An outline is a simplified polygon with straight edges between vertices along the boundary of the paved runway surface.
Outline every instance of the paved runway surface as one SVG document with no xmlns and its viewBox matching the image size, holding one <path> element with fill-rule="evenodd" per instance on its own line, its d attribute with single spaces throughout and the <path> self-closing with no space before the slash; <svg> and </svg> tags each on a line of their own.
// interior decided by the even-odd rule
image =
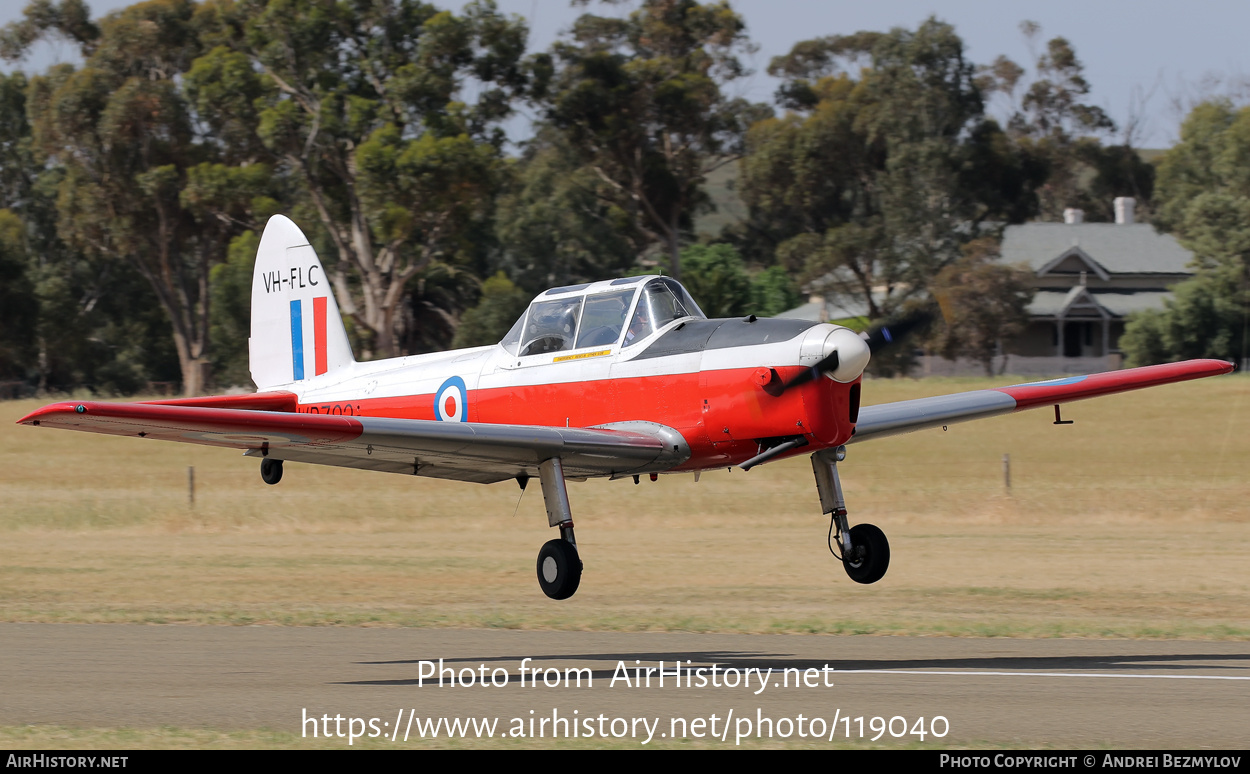
<svg viewBox="0 0 1250 774">
<path fill-rule="evenodd" d="M 926 732 L 939 715 L 950 727 L 941 744 L 1042 744 L 1064 747 L 1243 748 L 1250 728 L 1250 644 L 1237 642 L 831 637 L 398 629 L 0 624 L 0 725 L 57 724 L 83 727 L 204 727 L 222 730 L 268 728 L 300 734 L 304 716 L 375 719 L 374 728 L 402 745 L 405 731 L 415 740 L 425 718 L 496 718 L 495 736 L 519 729 L 546 736 L 636 733 L 639 742 L 672 736 L 724 735 L 729 746 L 738 734 L 758 732 L 761 719 L 770 719 L 773 734 L 872 735 L 872 718 L 904 718 L 910 732 L 922 717 Z M 423 662 L 444 659 L 444 666 L 477 682 L 494 674 L 504 687 L 439 684 L 422 676 Z M 650 686 L 634 684 L 635 667 L 660 667 L 670 672 L 661 688 L 655 672 Z M 878 744 L 921 741 L 895 720 Z M 521 685 L 520 666 L 540 671 L 561 686 L 533 685 L 532 671 Z M 582 687 L 563 687 L 565 669 L 585 669 Z M 683 670 L 680 688 L 671 672 L 680 660 Z"/>
</svg>

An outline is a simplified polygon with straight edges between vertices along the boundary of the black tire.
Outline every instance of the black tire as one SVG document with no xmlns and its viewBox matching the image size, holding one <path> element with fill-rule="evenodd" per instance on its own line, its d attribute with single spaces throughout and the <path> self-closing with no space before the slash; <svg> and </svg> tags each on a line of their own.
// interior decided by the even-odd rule
<svg viewBox="0 0 1250 774">
<path fill-rule="evenodd" d="M 890 557 L 888 541 L 882 530 L 871 524 L 860 524 L 849 529 L 852 546 L 852 555 L 844 558 L 843 563 L 848 576 L 857 583 L 870 584 L 879 581 L 887 571 Z"/>
<path fill-rule="evenodd" d="M 275 485 L 282 479 L 283 471 L 283 460 L 267 458 L 262 460 L 261 465 L 261 475 L 262 479 L 266 484 Z"/>
<path fill-rule="evenodd" d="M 553 539 L 545 544 L 540 551 L 537 560 L 537 575 L 540 586 L 545 594 L 552 599 L 562 600 L 571 597 L 579 587 L 583 566 L 575 546 L 563 539 Z"/>
</svg>

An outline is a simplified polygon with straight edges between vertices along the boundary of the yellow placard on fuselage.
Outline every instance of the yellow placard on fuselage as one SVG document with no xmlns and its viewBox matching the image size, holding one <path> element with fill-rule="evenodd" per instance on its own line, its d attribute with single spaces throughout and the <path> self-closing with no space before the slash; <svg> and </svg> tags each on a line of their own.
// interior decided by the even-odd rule
<svg viewBox="0 0 1250 774">
<path fill-rule="evenodd" d="M 602 356 L 610 354 L 611 350 L 604 350 L 592 352 L 568 355 L 557 357 L 553 359 L 553 363 L 571 360 L 589 358 Z"/>
</svg>

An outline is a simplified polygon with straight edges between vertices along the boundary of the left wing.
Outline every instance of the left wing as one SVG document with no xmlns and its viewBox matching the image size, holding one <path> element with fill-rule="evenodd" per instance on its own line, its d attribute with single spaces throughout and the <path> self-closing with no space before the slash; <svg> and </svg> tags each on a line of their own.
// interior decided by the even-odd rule
<svg viewBox="0 0 1250 774">
<path fill-rule="evenodd" d="M 1054 405 L 1142 388 L 1224 374 L 1235 370 L 1232 364 L 1221 360 L 1203 359 L 1056 379 L 1025 384 L 868 406 L 861 409 L 852 443 L 1043 406 Z"/>
<path fill-rule="evenodd" d="M 667 427 L 645 423 L 625 423 L 617 428 L 565 428 L 293 413 L 280 410 L 263 410 L 143 403 L 66 402 L 48 405 L 19 420 L 20 424 L 183 442 L 240 449 L 253 456 L 487 483 L 528 475 L 536 476 L 539 462 L 560 456 L 566 477 L 621 476 L 666 469 L 685 461 L 690 452 L 681 436 Z M 284 405 L 279 397 L 272 405 Z"/>
</svg>

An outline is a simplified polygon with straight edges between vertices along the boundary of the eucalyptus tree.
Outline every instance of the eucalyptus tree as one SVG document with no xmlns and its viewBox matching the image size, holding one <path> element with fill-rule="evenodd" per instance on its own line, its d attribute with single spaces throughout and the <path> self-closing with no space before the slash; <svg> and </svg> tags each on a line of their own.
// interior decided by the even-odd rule
<svg viewBox="0 0 1250 774">
<path fill-rule="evenodd" d="M 723 87 L 746 74 L 738 55 L 750 49 L 743 20 L 726 2 L 699 3 L 692 0 L 644 0 L 624 18 L 585 14 L 575 22 L 570 36 L 553 46 L 549 59 L 538 62 L 537 71 L 550 79 L 534 90 L 551 124 L 561 132 L 584 168 L 594 173 L 602 183 L 597 193 L 620 212 L 628 213 L 637 229 L 667 253 L 674 276 L 681 274 L 681 242 L 690 229 L 692 216 L 709 203 L 702 189 L 708 173 L 741 157 L 746 127 L 769 110 L 725 95 Z"/>
<path fill-rule="evenodd" d="M 965 244 L 963 257 L 942 270 L 931 285 L 931 290 L 941 302 L 943 318 L 933 336 L 933 347 L 948 359 L 966 357 L 981 363 L 987 376 L 993 376 L 993 358 L 1001 353 L 1001 344 L 1020 335 L 1029 322 L 1027 307 L 1034 294 L 1032 273 L 1026 268 L 1002 264 L 997 239 L 981 238 Z"/>
<path fill-rule="evenodd" d="M 233 149 L 235 172 L 259 163 L 288 179 L 317 222 L 319 235 L 333 251 L 328 260 L 339 305 L 375 356 L 394 356 L 405 339 L 403 305 L 413 279 L 434 262 L 461 261 L 472 235 L 487 215 L 498 180 L 504 136 L 498 123 L 511 113 L 513 96 L 527 84 L 522 61 L 527 33 L 523 20 L 501 16 L 491 2 L 470 2 L 459 16 L 416 0 L 335 3 L 330 0 L 225 0 L 203 8 L 204 40 L 218 42 L 189 71 L 187 85 L 207 119 Z"/>
<path fill-rule="evenodd" d="M 922 293 L 935 275 L 961 258 L 962 245 L 979 236 L 980 224 L 991 218 L 1011 217 L 1004 207 L 1017 199 L 1020 172 L 998 126 L 985 117 L 973 66 L 964 56 L 962 42 L 949 25 L 932 18 L 915 28 L 820 38 L 797 44 L 788 55 L 774 59 L 769 72 L 785 79 L 777 97 L 788 113 L 752 126 L 740 189 L 750 208 L 753 227 L 773 235 L 779 261 L 824 292 L 857 297 L 872 318 L 883 317 L 909 297 Z"/>
<path fill-rule="evenodd" d="M 647 247 L 647 237 L 636 227 L 631 208 L 616 203 L 607 184 L 591 168 L 582 165 L 577 152 L 566 143 L 560 132 L 550 126 L 539 126 L 534 136 L 527 142 L 520 157 L 510 163 L 496 211 L 496 229 L 500 245 L 500 265 L 521 287 L 533 293 L 549 287 L 604 279 L 626 273 Z"/>
<path fill-rule="evenodd" d="M 1006 101 L 1006 131 L 1031 173 L 1029 182 L 1034 212 L 1047 220 L 1059 220 L 1066 208 L 1081 208 L 1094 219 L 1110 219 L 1113 196 L 1136 195 L 1144 209 L 1150 190 L 1150 167 L 1139 159 L 1128 136 L 1124 145 L 1104 148 L 1100 138 L 1115 131 L 1115 124 L 1105 111 L 1087 101 L 1091 88 L 1084 74 L 1084 66 L 1069 40 L 1054 36 L 1035 55 L 1031 71 L 1002 55 L 989 65 L 978 68 L 977 82 L 987 97 Z M 1019 27 L 1034 50 L 1040 41 L 1042 28 L 1035 22 L 1024 21 Z"/>
<path fill-rule="evenodd" d="M 88 257 L 120 263 L 137 271 L 150 286 L 169 323 L 186 393 L 201 392 L 209 372 L 209 269 L 223 254 L 222 232 L 202 229 L 180 199 L 188 168 L 210 157 L 212 148 L 199 141 L 178 81 L 202 50 L 194 22 L 196 6 L 188 0 L 155 0 L 116 11 L 95 25 L 73 23 L 75 2 L 62 3 L 59 16 L 40 15 L 40 3 L 28 7 L 27 21 L 43 32 L 74 30 L 85 58 L 82 68 L 60 65 L 31 81 L 28 107 L 35 145 L 59 171 L 56 199 L 60 238 Z M 30 34 L 15 35 L 12 27 L 6 29 L 6 40 L 29 45 L 36 37 Z"/>
<path fill-rule="evenodd" d="M 42 391 L 82 385 L 100 386 L 96 371 L 108 368 L 117 326 L 110 297 L 132 289 L 108 261 L 92 260 L 65 245 L 57 233 L 57 187 L 64 170 L 48 164 L 33 141 L 26 108 L 29 81 L 21 71 L 0 76 L 0 379 L 21 381 Z"/>
<path fill-rule="evenodd" d="M 1180 142 L 1166 153 L 1160 163 L 1156 191 L 1156 227 L 1174 234 L 1194 255 L 1195 277 L 1174 287 L 1174 297 L 1161 312 L 1140 314 L 1130 320 L 1120 344 L 1134 365 L 1197 357 L 1216 357 L 1242 361 L 1250 355 L 1250 107 L 1236 108 L 1228 102 L 1216 101 L 1196 105 L 1182 125 Z"/>
</svg>

